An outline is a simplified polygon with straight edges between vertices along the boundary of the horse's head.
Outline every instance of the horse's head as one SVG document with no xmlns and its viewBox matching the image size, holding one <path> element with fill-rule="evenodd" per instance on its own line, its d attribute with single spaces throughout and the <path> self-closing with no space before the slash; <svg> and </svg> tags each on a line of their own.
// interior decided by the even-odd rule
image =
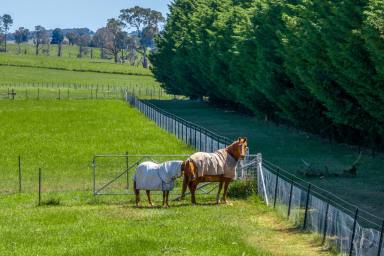
<svg viewBox="0 0 384 256">
<path fill-rule="evenodd" d="M 243 137 L 239 137 L 237 141 L 233 142 L 230 146 L 227 147 L 228 152 L 237 160 L 244 159 L 246 155 L 248 149 L 247 142 L 247 138 Z"/>
</svg>

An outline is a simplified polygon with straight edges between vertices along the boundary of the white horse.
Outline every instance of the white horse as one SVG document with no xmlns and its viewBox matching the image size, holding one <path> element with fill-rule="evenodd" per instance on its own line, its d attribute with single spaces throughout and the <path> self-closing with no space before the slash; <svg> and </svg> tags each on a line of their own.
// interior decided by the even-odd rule
<svg viewBox="0 0 384 256">
<path fill-rule="evenodd" d="M 140 190 L 146 190 L 147 197 L 150 205 L 153 206 L 150 195 L 150 191 L 163 191 L 163 207 L 169 207 L 168 200 L 169 195 L 169 191 L 173 190 L 174 186 L 174 180 L 179 177 L 181 177 L 182 171 L 183 161 L 168 161 L 161 164 L 154 163 L 154 162 L 147 161 L 142 163 L 136 168 L 136 172 L 134 176 L 134 190 L 136 197 L 136 206 L 139 206 L 140 198 Z"/>
</svg>

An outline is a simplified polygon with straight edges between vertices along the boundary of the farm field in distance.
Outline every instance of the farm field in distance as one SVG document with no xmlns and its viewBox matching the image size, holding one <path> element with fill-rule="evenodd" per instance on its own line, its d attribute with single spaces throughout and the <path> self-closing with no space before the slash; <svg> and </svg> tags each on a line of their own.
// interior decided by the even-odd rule
<svg viewBox="0 0 384 256">
<path fill-rule="evenodd" d="M 137 209 L 133 207 L 133 196 L 110 197 L 106 196 L 94 197 L 91 193 L 91 167 L 90 160 L 95 153 L 121 153 L 127 150 L 131 154 L 140 153 L 155 154 L 190 154 L 193 150 L 171 135 L 160 129 L 136 110 L 127 106 L 125 102 L 114 100 L 0 100 L 1 145 L 0 156 L 2 160 L 0 167 L 1 180 L 0 207 L 0 255 L 23 255 L 28 254 L 51 255 L 119 255 L 123 254 L 146 255 L 294 255 L 333 255 L 329 252 L 321 250 L 318 238 L 314 235 L 299 232 L 256 198 L 245 200 L 235 200 L 232 206 L 221 206 L 211 205 L 216 195 L 197 197 L 202 205 L 191 207 L 189 201 L 173 202 L 170 209 L 150 208 Z M 6 192 L 15 192 L 17 185 L 17 157 L 20 153 L 23 159 L 23 193 L 6 194 Z M 43 206 L 37 208 L 37 170 L 39 166 L 43 168 Z M 155 195 L 155 204 L 159 205 L 160 197 Z M 143 194 L 142 206 L 147 204 Z"/>
<path fill-rule="evenodd" d="M 128 64 L 121 64 L 117 65 L 106 60 L 100 59 L 78 58 L 60 57 L 39 55 L 39 56 L 22 55 L 18 55 L 6 54 L 2 53 L 0 56 L 0 65 L 16 66 L 27 67 L 38 67 L 54 69 L 74 71 L 88 71 L 105 73 L 122 74 L 140 75 L 147 76 L 151 76 L 151 73 L 149 69 L 144 69 L 139 66 L 132 66 Z"/>
<path fill-rule="evenodd" d="M 263 158 L 295 174 L 305 168 L 302 160 L 323 167 L 327 166 L 340 173 L 357 159 L 359 154 L 356 149 L 345 145 L 331 144 L 327 141 L 283 126 L 278 127 L 270 123 L 258 120 L 252 117 L 232 111 L 213 107 L 206 103 L 193 101 L 164 101 L 152 100 L 151 103 L 170 112 L 230 138 L 234 138 L 242 135 L 248 137 L 251 153 L 263 152 Z M 384 163 L 384 158 L 381 154 L 373 158 L 369 152 L 363 152 L 357 172 L 357 177 L 344 177 L 304 178 L 308 181 L 332 192 L 344 199 L 380 217 L 384 217 L 384 177 L 382 167 Z"/>
<path fill-rule="evenodd" d="M 157 83 L 152 76 L 142 76 L 119 74 L 84 72 L 61 70 L 48 69 L 44 68 L 30 67 L 0 66 L 1 79 L 0 84 L 11 87 L 21 85 L 31 86 L 33 84 L 37 86 L 42 83 L 43 84 L 68 85 L 73 85 L 73 84 L 89 86 L 106 85 L 104 86 L 110 85 L 117 87 L 140 86 L 140 88 L 146 87 L 149 88 L 159 88 Z M 113 63 L 108 65 L 114 65 Z"/>
</svg>

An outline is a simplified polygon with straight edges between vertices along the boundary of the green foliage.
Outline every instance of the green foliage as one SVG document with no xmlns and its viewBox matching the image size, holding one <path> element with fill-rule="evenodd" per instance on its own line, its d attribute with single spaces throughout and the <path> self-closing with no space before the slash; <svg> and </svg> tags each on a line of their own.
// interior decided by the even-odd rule
<svg viewBox="0 0 384 256">
<path fill-rule="evenodd" d="M 245 199 L 253 195 L 257 192 L 257 185 L 255 182 L 255 180 L 243 180 L 239 181 L 236 181 L 232 183 L 231 184 L 228 191 L 228 196 L 231 198 L 238 198 Z"/>
<path fill-rule="evenodd" d="M 294 0 L 287 1 L 279 0 L 273 1 L 261 0 L 255 1 L 217 0 L 175 0 L 171 6 L 169 18 L 162 34 L 157 40 L 158 50 L 151 58 L 154 65 L 154 73 L 165 89 L 171 92 L 196 97 L 208 96 L 210 100 L 239 105 L 251 110 L 258 115 L 280 122 L 284 122 L 311 132 L 317 133 L 344 141 L 372 146 L 383 145 L 384 131 L 382 124 L 384 120 L 384 93 L 382 89 L 384 78 L 384 14 L 384 5 L 382 1 L 370 0 L 325 1 L 321 0 L 298 1 Z"/>
</svg>

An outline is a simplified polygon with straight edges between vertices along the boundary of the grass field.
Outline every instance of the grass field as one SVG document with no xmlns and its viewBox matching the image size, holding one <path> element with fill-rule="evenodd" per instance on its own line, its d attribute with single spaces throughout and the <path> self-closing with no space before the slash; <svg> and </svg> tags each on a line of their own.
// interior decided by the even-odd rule
<svg viewBox="0 0 384 256">
<path fill-rule="evenodd" d="M 117 64 L 102 60 L 96 59 L 77 59 L 61 57 L 45 56 L 14 55 L 10 54 L 0 53 L 0 65 L 5 66 L 30 67 L 35 67 L 51 69 L 62 70 L 87 72 L 103 73 L 122 74 L 127 75 L 131 75 L 152 76 L 150 69 L 145 69 L 141 67 L 133 66 L 126 64 Z"/>
<path fill-rule="evenodd" d="M 0 100 L 0 121 L 1 125 L 0 134 L 0 172 L 2 183 L 0 187 L 0 191 L 14 191 L 17 184 L 17 157 L 21 154 L 23 161 L 24 188 L 29 191 L 34 189 L 36 185 L 36 174 L 39 167 L 43 168 L 45 180 L 50 180 L 46 186 L 53 188 L 73 189 L 71 188 L 87 189 L 91 187 L 91 161 L 94 154 L 101 153 L 122 153 L 127 151 L 131 154 L 171 154 L 190 153 L 192 150 L 172 136 L 157 128 L 155 124 L 149 121 L 136 110 L 128 107 L 125 102 L 113 100 L 81 100 L 75 101 L 39 100 L 22 100 L 18 101 Z"/>
<path fill-rule="evenodd" d="M 34 56 L 35 56 L 35 45 L 31 44 L 25 44 L 25 43 L 20 45 L 20 54 L 19 52 L 18 45 L 14 43 L 8 43 L 7 46 L 7 54 Z M 79 48 L 78 46 L 70 45 L 63 45 L 62 48 L 62 57 L 71 58 L 77 58 L 77 57 L 79 53 Z M 49 56 L 53 56 L 53 57 L 57 56 L 58 46 L 56 45 L 51 44 L 49 48 Z M 93 48 L 92 56 L 95 60 L 100 58 L 100 49 L 98 48 Z M 91 57 L 91 52 L 89 47 L 88 49 L 90 50 L 83 54 L 82 58 L 85 59 L 90 59 Z M 43 53 L 40 49 L 41 55 L 45 55 L 47 54 Z M 105 60 L 108 61 L 112 61 L 110 60 Z"/>
<path fill-rule="evenodd" d="M 191 207 L 188 202 L 172 202 L 173 207 L 169 209 L 156 208 L 134 208 L 132 196 L 109 197 L 105 196 L 93 197 L 91 193 L 91 159 L 95 153 L 121 153 L 127 151 L 131 154 L 180 154 L 193 152 L 190 148 L 149 121 L 135 109 L 128 107 L 123 101 L 109 100 L 69 100 L 64 101 L 50 100 L 24 100 L 14 101 L 2 100 L 0 104 L 0 141 L 0 177 L 1 182 L 0 205 L 0 255 L 330 255 L 330 252 L 322 251 L 317 238 L 313 235 L 302 233 L 265 206 L 256 198 L 234 201 L 232 206 L 218 206 L 209 204 L 214 201 L 214 195 L 197 197 L 201 205 Z M 36 176 L 38 167 L 43 167 L 43 202 L 48 205 L 37 207 Z M 16 191 L 17 175 L 17 157 L 22 154 L 24 193 L 3 194 Z M 155 195 L 155 202 L 158 206 L 160 198 Z"/>
<path fill-rule="evenodd" d="M 0 198 L 0 224 L 2 228 L 0 232 L 0 255 L 301 255 L 305 256 L 318 255 L 331 255 L 331 253 L 321 250 L 317 238 L 312 235 L 302 233 L 283 220 L 257 200 L 241 201 L 234 201 L 232 206 L 222 206 L 210 205 L 208 201 L 201 205 L 193 207 L 185 202 L 173 203 L 171 209 L 153 208 L 144 207 L 140 209 L 133 207 L 131 198 L 116 201 L 112 198 L 101 198 L 95 199 L 85 194 L 73 193 L 65 196 L 72 198 L 64 205 L 36 207 L 33 196 L 26 194 L 16 195 Z"/>
<path fill-rule="evenodd" d="M 305 167 L 302 160 L 323 167 L 328 166 L 333 171 L 341 173 L 343 169 L 348 168 L 358 156 L 357 149 L 344 145 L 331 144 L 313 136 L 284 127 L 278 127 L 270 123 L 258 120 L 255 118 L 232 111 L 213 107 L 206 103 L 190 101 L 150 101 L 156 105 L 168 111 L 232 139 L 243 135 L 249 138 L 250 153 L 262 152 L 264 158 L 296 174 Z M 384 166 L 384 157 L 380 155 L 374 158 L 367 152 L 362 154 L 361 164 L 358 169 L 357 177 L 340 177 L 306 178 L 310 182 L 335 193 L 343 198 L 380 217 L 384 217 L 384 176 L 382 166 Z"/>
<path fill-rule="evenodd" d="M 141 88 L 148 87 L 154 87 L 159 88 L 157 83 L 152 76 L 140 76 L 103 73 L 85 72 L 81 72 L 62 70 L 57 70 L 42 68 L 25 67 L 3 66 L 0 65 L 1 84 L 8 86 L 27 85 L 37 84 L 41 83 L 46 84 L 69 85 L 73 84 L 84 85 L 90 85 L 94 86 L 101 85 L 107 86 L 108 85 L 119 87 L 136 86 Z"/>
</svg>

